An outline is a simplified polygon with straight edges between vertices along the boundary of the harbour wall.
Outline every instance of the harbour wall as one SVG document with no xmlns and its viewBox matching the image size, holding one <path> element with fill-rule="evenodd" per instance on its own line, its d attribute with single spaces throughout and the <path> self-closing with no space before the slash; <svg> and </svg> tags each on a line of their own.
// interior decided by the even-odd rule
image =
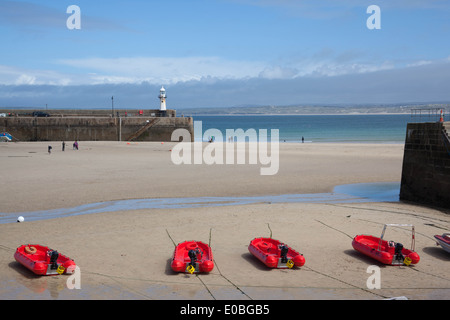
<svg viewBox="0 0 450 320">
<path fill-rule="evenodd" d="M 137 115 L 130 113 L 133 116 L 126 116 L 121 112 L 113 117 L 111 113 L 98 113 L 80 115 L 75 113 L 63 113 L 59 114 L 53 113 L 48 117 L 37 117 L 16 114 L 12 116 L 0 117 L 0 132 L 7 132 L 13 136 L 13 141 L 129 141 L 171 141 L 172 132 L 177 129 L 183 128 L 190 132 L 192 142 L 194 138 L 193 117 L 174 117 L 175 113 L 170 110 L 162 116 L 154 116 L 155 112 L 147 112 L 141 115 Z"/>
<path fill-rule="evenodd" d="M 425 123 L 408 123 L 405 142 L 400 193 L 400 200 L 404 200 L 446 208 L 450 208 L 450 139 L 449 135 L 450 129 L 450 122 L 429 122 Z"/>
</svg>

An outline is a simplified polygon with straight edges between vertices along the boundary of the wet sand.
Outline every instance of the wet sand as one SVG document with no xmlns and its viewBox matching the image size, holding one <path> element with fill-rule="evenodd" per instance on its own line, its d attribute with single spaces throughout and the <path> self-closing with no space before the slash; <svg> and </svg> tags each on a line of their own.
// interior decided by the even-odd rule
<svg viewBox="0 0 450 320">
<path fill-rule="evenodd" d="M 450 231 L 450 217 L 447 211 L 398 202 L 383 203 L 261 203 L 233 206 L 175 209 L 126 210 L 20 223 L 0 224 L 0 299 L 161 299 L 168 300 L 191 299 L 275 300 L 312 299 L 382 299 L 401 296 L 416 300 L 450 298 L 449 254 L 436 245 L 432 235 Z M 403 145 L 359 144 L 280 144 L 280 165 L 278 175 L 262 177 L 259 173 L 260 165 L 174 165 L 169 158 L 173 143 L 81 142 L 78 152 L 67 147 L 65 152 L 60 151 L 60 142 L 0 144 L 2 169 L 0 176 L 4 186 L 0 212 L 6 213 L 71 207 L 88 203 L 113 200 L 166 197 L 244 196 L 330 192 L 338 184 L 400 181 Z M 420 263 L 412 267 L 383 266 L 356 252 L 350 244 L 356 234 L 380 234 L 384 223 L 413 223 L 416 228 L 416 250 L 421 257 Z M 66 282 L 69 276 L 53 277 L 35 277 L 13 259 L 14 248 L 26 243 L 45 244 L 74 259 L 81 270 L 81 289 L 67 289 Z M 303 253 L 307 262 L 302 268 L 289 270 L 268 270 L 249 253 L 247 247 L 252 238 L 271 235 Z M 216 265 L 211 274 L 197 275 L 174 274 L 169 267 L 174 244 L 186 240 L 198 240 L 211 244 Z M 372 265 L 380 266 L 381 273 L 381 289 L 368 289 L 366 282 L 370 275 L 366 269 Z M 391 229 L 385 236 L 410 247 L 410 233 L 404 229 Z M 52 155 L 46 153 L 49 143 L 53 146 Z"/>
</svg>

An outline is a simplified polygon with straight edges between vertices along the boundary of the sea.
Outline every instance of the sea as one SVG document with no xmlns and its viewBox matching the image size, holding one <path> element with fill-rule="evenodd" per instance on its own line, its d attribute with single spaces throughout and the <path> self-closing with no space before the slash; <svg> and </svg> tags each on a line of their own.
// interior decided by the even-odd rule
<svg viewBox="0 0 450 320">
<path fill-rule="evenodd" d="M 407 123 L 413 121 L 410 114 L 353 114 L 351 115 L 230 115 L 199 115 L 192 116 L 195 122 L 202 121 L 196 125 L 201 124 L 202 134 L 196 133 L 194 141 L 209 141 L 213 136 L 216 142 L 221 140 L 225 142 L 229 139 L 226 131 L 241 129 L 245 132 L 250 129 L 254 129 L 259 134 L 259 129 L 267 129 L 268 142 L 271 138 L 271 129 L 278 129 L 279 143 L 288 142 L 299 142 L 312 143 L 405 143 Z"/>
</svg>

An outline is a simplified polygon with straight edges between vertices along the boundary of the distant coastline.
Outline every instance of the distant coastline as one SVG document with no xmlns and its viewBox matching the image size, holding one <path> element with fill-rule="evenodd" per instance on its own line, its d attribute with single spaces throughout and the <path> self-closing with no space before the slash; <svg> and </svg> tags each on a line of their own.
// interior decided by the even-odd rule
<svg viewBox="0 0 450 320">
<path fill-rule="evenodd" d="M 284 115 L 346 115 L 400 115 L 411 114 L 412 110 L 417 109 L 431 109 L 429 110 L 439 109 L 450 110 L 450 104 L 446 103 L 439 104 L 434 103 L 432 104 L 410 104 L 388 105 L 378 105 L 364 106 L 360 105 L 354 106 L 322 106 L 318 105 L 298 106 L 247 106 L 223 108 L 190 108 L 178 109 L 177 112 L 179 115 L 190 116 L 250 116 L 265 115 L 269 116 Z"/>
</svg>

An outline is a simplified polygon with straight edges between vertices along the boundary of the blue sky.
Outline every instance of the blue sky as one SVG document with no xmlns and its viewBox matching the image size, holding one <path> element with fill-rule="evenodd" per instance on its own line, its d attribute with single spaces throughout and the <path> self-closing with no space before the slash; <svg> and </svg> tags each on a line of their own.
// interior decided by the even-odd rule
<svg viewBox="0 0 450 320">
<path fill-rule="evenodd" d="M 26 106 L 35 107 L 108 107 L 114 94 L 116 107 L 158 107 L 157 93 L 162 84 L 167 88 L 169 108 L 200 107 L 226 107 L 244 105 L 342 104 L 429 102 L 450 100 L 450 3 L 446 0 L 370 0 L 185 0 L 147 1 L 143 0 L 121 1 L 4 1 L 0 0 L 0 34 L 2 41 L 0 56 L 0 107 Z M 81 8 L 81 30 L 69 30 L 65 21 L 71 16 L 66 11 L 71 4 Z M 371 15 L 366 12 L 369 5 L 379 5 L 381 12 L 381 29 L 369 30 L 365 23 Z"/>
</svg>

